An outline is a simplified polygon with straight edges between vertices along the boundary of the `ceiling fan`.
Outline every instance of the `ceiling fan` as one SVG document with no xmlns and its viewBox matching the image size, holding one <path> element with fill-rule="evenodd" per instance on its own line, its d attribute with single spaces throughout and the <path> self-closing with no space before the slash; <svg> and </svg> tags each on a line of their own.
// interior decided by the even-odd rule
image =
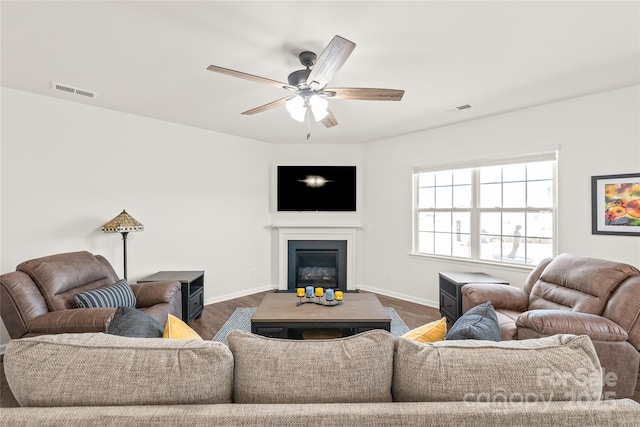
<svg viewBox="0 0 640 427">
<path fill-rule="evenodd" d="M 226 68 L 211 65 L 206 69 L 219 73 L 289 90 L 294 94 L 241 113 L 250 115 L 269 110 L 284 104 L 292 117 L 301 122 L 307 120 L 309 123 L 312 115 L 315 121 L 320 121 L 328 128 L 338 125 L 337 119 L 328 107 L 327 98 L 340 99 L 390 101 L 401 101 L 405 90 L 374 88 L 326 88 L 328 83 L 347 60 L 356 45 L 352 42 L 336 34 L 318 58 L 314 52 L 304 51 L 299 54 L 299 60 L 305 68 L 291 73 L 288 77 L 288 84 Z"/>
</svg>

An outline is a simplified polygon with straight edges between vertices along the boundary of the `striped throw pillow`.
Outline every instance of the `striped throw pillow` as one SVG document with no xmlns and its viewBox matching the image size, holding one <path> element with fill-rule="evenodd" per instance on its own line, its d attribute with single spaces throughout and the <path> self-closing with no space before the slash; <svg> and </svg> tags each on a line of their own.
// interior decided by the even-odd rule
<svg viewBox="0 0 640 427">
<path fill-rule="evenodd" d="M 78 308 L 94 308 L 117 307 L 136 307 L 136 299 L 130 286 L 125 279 L 121 279 L 114 284 L 107 287 L 75 294 L 74 298 Z"/>
</svg>

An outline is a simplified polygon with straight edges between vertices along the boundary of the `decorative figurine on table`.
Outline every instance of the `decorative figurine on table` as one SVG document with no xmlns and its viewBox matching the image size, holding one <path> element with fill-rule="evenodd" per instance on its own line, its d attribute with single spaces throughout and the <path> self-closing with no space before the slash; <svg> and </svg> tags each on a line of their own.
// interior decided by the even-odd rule
<svg viewBox="0 0 640 427">
<path fill-rule="evenodd" d="M 335 294 L 334 297 L 338 304 L 341 304 L 343 299 L 343 292 L 338 290 L 334 292 L 336 293 Z"/>
<path fill-rule="evenodd" d="M 298 305 L 300 305 L 306 303 L 315 302 L 312 300 L 314 297 L 314 289 L 312 286 L 308 286 L 305 288 L 296 288 L 296 294 L 299 300 L 297 304 Z M 305 301 L 302 299 L 304 298 L 308 299 Z"/>
<path fill-rule="evenodd" d="M 335 300 L 334 297 L 334 290 L 330 288 L 327 288 L 325 294 L 325 298 L 326 302 L 330 305 L 333 305 Z"/>
<path fill-rule="evenodd" d="M 330 288 L 325 289 L 321 287 L 308 286 L 304 288 L 296 288 L 296 295 L 299 301 L 296 305 L 301 305 L 307 303 L 314 303 L 325 306 L 334 306 L 342 304 L 343 296 L 343 292 L 341 291 Z M 318 299 L 314 302 L 314 297 Z M 324 303 L 322 299 L 324 296 Z M 306 298 L 306 301 L 303 299 Z"/>
</svg>

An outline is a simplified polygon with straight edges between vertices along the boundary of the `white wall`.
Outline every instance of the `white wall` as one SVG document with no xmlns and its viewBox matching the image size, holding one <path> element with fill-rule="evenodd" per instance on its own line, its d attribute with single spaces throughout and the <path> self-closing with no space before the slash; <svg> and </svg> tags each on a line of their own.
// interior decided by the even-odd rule
<svg viewBox="0 0 640 427">
<path fill-rule="evenodd" d="M 366 287 L 381 292 L 438 306 L 438 271 L 483 271 L 506 279 L 515 285 L 522 285 L 528 270 L 462 263 L 410 256 L 412 211 L 411 176 L 413 166 L 445 163 L 494 155 L 503 156 L 507 153 L 529 152 L 540 147 L 559 146 L 558 201 L 558 253 L 566 252 L 626 262 L 640 267 L 640 237 L 591 235 L 591 176 L 640 172 L 640 90 L 637 86 L 556 103 L 367 144 L 365 150 L 365 183 L 364 280 Z"/>
<path fill-rule="evenodd" d="M 17 264 L 28 259 L 60 252 L 83 250 L 105 255 L 121 277 L 123 269 L 123 247 L 121 235 L 101 233 L 101 226 L 124 209 L 146 226 L 144 232 L 128 234 L 128 278 L 132 281 L 160 270 L 205 270 L 205 303 L 271 286 L 270 245 L 269 176 L 272 146 L 265 143 L 8 89 L 2 89 L 1 170 L 1 273 L 14 271 Z M 6 331 L 2 328 L 0 343 L 8 342 Z"/>
</svg>

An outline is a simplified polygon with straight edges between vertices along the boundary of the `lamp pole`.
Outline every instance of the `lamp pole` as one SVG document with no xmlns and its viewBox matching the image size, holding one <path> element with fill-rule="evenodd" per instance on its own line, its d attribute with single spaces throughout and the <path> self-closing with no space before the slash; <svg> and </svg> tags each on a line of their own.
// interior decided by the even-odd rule
<svg viewBox="0 0 640 427">
<path fill-rule="evenodd" d="M 124 279 L 127 280 L 127 238 L 128 232 L 121 232 L 122 236 L 124 251 Z"/>
</svg>

